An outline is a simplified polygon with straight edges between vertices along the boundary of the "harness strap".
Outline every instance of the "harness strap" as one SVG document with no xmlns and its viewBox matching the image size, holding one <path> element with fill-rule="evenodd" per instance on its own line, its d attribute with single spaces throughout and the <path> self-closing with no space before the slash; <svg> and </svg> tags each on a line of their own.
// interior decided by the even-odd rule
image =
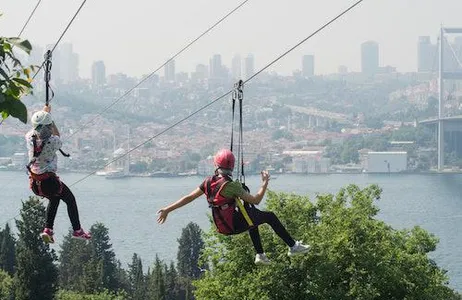
<svg viewBox="0 0 462 300">
<path fill-rule="evenodd" d="M 30 187 L 33 191 L 34 184 L 37 188 L 37 194 L 40 196 L 45 197 L 56 196 L 61 195 L 63 188 L 63 184 L 59 178 L 55 173 L 51 172 L 46 172 L 42 174 L 36 174 L 32 172 L 29 172 L 30 186 Z M 43 192 L 41 184 L 43 183 L 41 182 L 50 178 L 55 178 L 59 183 L 59 188 L 57 193 L 53 195 L 48 195 Z"/>
<path fill-rule="evenodd" d="M 40 145 L 39 147 L 37 144 L 37 137 L 35 133 L 33 136 L 32 134 L 33 150 L 33 156 L 32 158 L 26 166 L 26 167 L 30 173 L 32 173 L 30 167 L 33 163 L 35 163 L 37 159 L 40 155 L 42 152 L 45 145 L 48 141 L 48 138 L 43 140 Z"/>
<path fill-rule="evenodd" d="M 206 183 L 207 195 L 207 200 L 209 203 L 209 205 L 212 209 L 212 216 L 215 220 L 215 216 L 217 216 L 225 227 L 228 232 L 233 233 L 234 229 L 227 223 L 222 214 L 222 209 L 221 209 L 224 205 L 228 205 L 231 203 L 224 203 L 226 204 L 220 206 L 214 205 L 213 206 L 213 201 L 218 192 L 220 191 L 222 187 L 226 182 L 226 181 L 218 183 L 213 191 L 212 192 L 211 185 L 212 178 L 209 178 Z"/>
</svg>

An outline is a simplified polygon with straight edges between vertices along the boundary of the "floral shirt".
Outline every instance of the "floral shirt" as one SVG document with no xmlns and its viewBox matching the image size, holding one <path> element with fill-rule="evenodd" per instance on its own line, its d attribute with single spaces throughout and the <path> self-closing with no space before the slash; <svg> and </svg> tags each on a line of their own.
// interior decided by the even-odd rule
<svg viewBox="0 0 462 300">
<path fill-rule="evenodd" d="M 57 157 L 56 153 L 62 146 L 62 142 L 59 136 L 53 135 L 47 140 L 45 145 L 43 145 L 41 153 L 34 163 L 30 166 L 33 173 L 38 174 L 42 174 L 46 172 L 57 172 Z M 34 130 L 31 130 L 25 135 L 28 152 L 29 161 L 33 160 L 34 148 L 33 141 L 32 137 L 34 133 Z M 41 140 L 37 138 L 36 142 L 39 147 L 41 144 Z"/>
</svg>

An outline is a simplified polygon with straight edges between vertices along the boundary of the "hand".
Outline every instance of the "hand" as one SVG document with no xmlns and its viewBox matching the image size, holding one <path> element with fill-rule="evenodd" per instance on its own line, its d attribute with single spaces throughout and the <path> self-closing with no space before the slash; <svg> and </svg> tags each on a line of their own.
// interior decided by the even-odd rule
<svg viewBox="0 0 462 300">
<path fill-rule="evenodd" d="M 268 183 L 270 179 L 270 173 L 269 175 L 268 171 L 264 170 L 266 171 L 262 171 L 261 174 L 262 181 L 264 184 L 268 184 Z"/>
<path fill-rule="evenodd" d="M 43 111 L 50 113 L 51 111 L 51 106 L 49 105 L 47 105 L 43 107 Z"/>
<path fill-rule="evenodd" d="M 168 212 L 164 209 L 159 209 L 161 210 L 157 211 L 158 216 L 157 221 L 159 224 L 163 224 L 166 220 L 168 215 Z"/>
</svg>

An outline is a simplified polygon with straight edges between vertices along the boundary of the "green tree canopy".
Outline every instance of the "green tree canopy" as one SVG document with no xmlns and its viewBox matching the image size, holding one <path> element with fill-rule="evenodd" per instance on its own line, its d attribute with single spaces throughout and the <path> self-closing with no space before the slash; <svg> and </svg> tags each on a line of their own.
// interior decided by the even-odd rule
<svg viewBox="0 0 462 300">
<path fill-rule="evenodd" d="M 267 202 L 268 209 L 276 213 L 285 224 L 288 230 L 294 237 L 310 244 L 313 248 L 307 255 L 291 258 L 287 257 L 287 248 L 268 227 L 262 225 L 261 232 L 267 255 L 273 262 L 271 266 L 258 267 L 253 264 L 253 249 L 248 235 L 222 236 L 212 231 L 208 234 L 203 259 L 211 264 L 210 270 L 206 272 L 204 277 L 194 282 L 196 287 L 195 296 L 200 299 L 364 299 L 460 299 L 448 285 L 448 278 L 445 271 L 439 267 L 428 257 L 428 253 L 435 250 L 438 239 L 418 226 L 408 230 L 397 230 L 376 218 L 379 209 L 373 203 L 380 198 L 381 190 L 378 186 L 372 185 L 362 189 L 355 185 L 350 185 L 340 190 L 337 195 L 330 194 L 318 196 L 315 203 L 310 201 L 308 197 L 282 193 L 278 194 L 269 192 Z"/>
<path fill-rule="evenodd" d="M 15 294 L 15 299 L 21 300 L 48 299 L 52 299 L 57 289 L 58 271 L 54 263 L 57 259 L 55 252 L 51 249 L 49 245 L 44 243 L 39 235 L 42 230 L 45 219 L 45 209 L 37 197 L 30 197 L 23 205 L 20 214 L 20 219 L 16 220 L 16 224 L 18 231 L 18 238 L 16 250 L 16 270 L 14 278 Z"/>
<path fill-rule="evenodd" d="M 27 123 L 27 110 L 25 106 L 20 100 L 21 97 L 27 94 L 32 90 L 32 86 L 30 83 L 30 74 L 34 67 L 24 67 L 14 53 L 13 48 L 19 49 L 29 54 L 32 48 L 32 47 L 29 41 L 14 37 L 0 37 L 0 110 L 2 121 L 10 115 L 20 120 L 24 123 Z"/>
</svg>

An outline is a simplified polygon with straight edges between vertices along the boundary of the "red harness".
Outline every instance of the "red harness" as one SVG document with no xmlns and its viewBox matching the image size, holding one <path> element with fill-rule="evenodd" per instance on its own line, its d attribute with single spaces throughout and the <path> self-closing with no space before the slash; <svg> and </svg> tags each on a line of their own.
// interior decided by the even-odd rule
<svg viewBox="0 0 462 300">
<path fill-rule="evenodd" d="M 225 185 L 232 180 L 226 176 L 220 177 L 215 175 L 205 179 L 204 184 L 205 189 L 204 190 L 209 206 L 212 210 L 212 214 L 214 222 L 217 228 L 217 231 L 226 235 L 234 234 L 233 218 L 236 207 L 235 200 L 236 199 L 226 198 L 220 194 Z"/>
<path fill-rule="evenodd" d="M 47 197 L 47 198 L 61 195 L 63 189 L 63 185 L 59 178 L 56 174 L 52 172 L 48 172 L 41 174 L 36 174 L 32 172 L 29 172 L 29 184 L 30 188 L 34 193 L 35 194 L 42 197 Z M 50 195 L 44 193 L 42 189 L 42 181 L 44 181 L 51 178 L 53 178 L 58 181 L 59 185 L 58 191 L 54 194 Z"/>
<path fill-rule="evenodd" d="M 35 134 L 32 136 L 33 148 L 34 146 L 33 153 L 33 157 L 26 167 L 29 172 L 29 185 L 32 191 L 37 195 L 43 197 L 47 197 L 58 196 L 62 193 L 63 185 L 58 176 L 53 172 L 46 172 L 42 174 L 36 174 L 32 172 L 30 167 L 37 159 L 40 155 L 45 145 L 48 141 L 48 139 L 42 140 L 39 146 L 37 142 L 37 137 Z M 58 191 L 52 195 L 45 194 L 42 189 L 41 183 L 45 180 L 49 179 L 53 178 L 58 181 L 59 185 Z"/>
</svg>

